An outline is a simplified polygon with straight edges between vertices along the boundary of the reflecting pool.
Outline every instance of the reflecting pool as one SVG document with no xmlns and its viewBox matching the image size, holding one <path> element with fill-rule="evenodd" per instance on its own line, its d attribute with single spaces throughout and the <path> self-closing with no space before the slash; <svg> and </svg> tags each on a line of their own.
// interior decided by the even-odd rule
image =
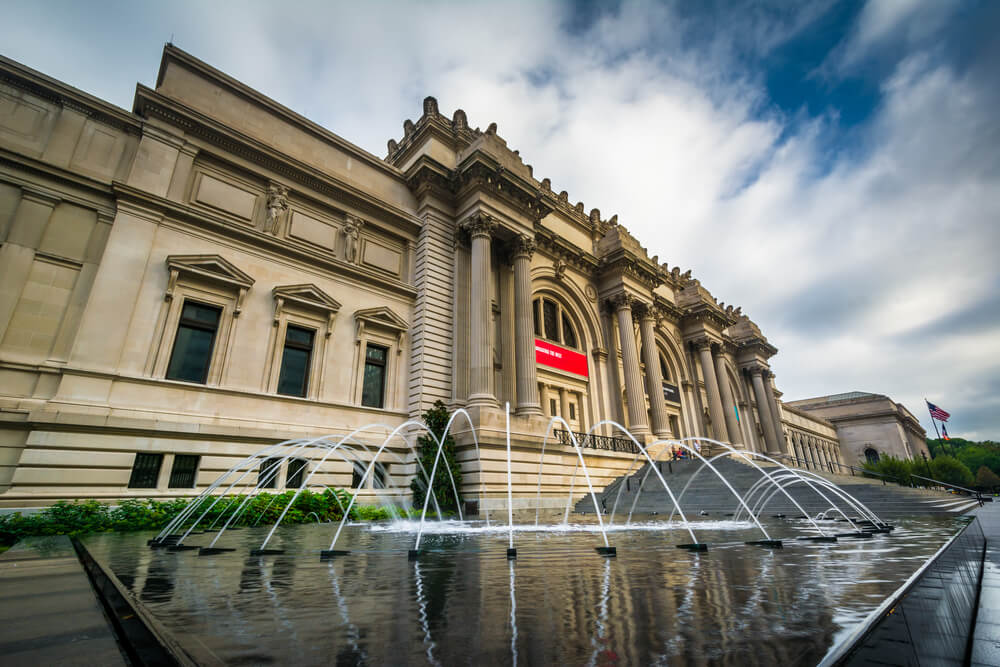
<svg viewBox="0 0 1000 667">
<path fill-rule="evenodd" d="M 772 520 L 764 525 L 785 542 L 782 550 L 748 546 L 742 542 L 759 538 L 759 531 L 746 522 L 703 521 L 692 524 L 708 552 L 690 552 L 675 548 L 689 536 L 676 523 L 669 530 L 663 522 L 640 522 L 608 529 L 618 557 L 601 557 L 593 549 L 604 542 L 593 524 L 533 526 L 526 519 L 514 531 L 517 560 L 507 561 L 508 526 L 478 522 L 427 524 L 418 560 L 406 559 L 416 533 L 416 523 L 350 525 L 337 544 L 352 553 L 322 562 L 319 551 L 328 548 L 335 525 L 281 526 L 270 544 L 284 554 L 250 557 L 269 528 L 247 528 L 226 535 L 226 545 L 238 550 L 209 556 L 146 547 L 151 533 L 94 535 L 83 541 L 96 560 L 110 570 L 200 664 L 407 664 L 638 665 L 642 664 L 805 665 L 818 663 L 834 643 L 900 585 L 960 527 L 963 518 L 939 517 L 898 519 L 893 534 L 829 544 L 797 541 L 788 537 L 807 533 L 796 521 Z M 187 544 L 207 544 L 213 535 L 191 535 Z"/>
</svg>

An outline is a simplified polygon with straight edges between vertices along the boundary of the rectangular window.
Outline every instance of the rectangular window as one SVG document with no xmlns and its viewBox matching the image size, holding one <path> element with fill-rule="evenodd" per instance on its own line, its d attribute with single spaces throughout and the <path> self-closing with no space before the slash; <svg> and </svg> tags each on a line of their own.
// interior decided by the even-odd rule
<svg viewBox="0 0 1000 667">
<path fill-rule="evenodd" d="M 162 465 L 163 455 L 157 454 L 137 453 L 136 456 L 128 485 L 128 488 L 132 488 L 151 489 L 156 488 L 160 470 Z"/>
<path fill-rule="evenodd" d="M 282 458 L 268 458 L 260 464 L 258 475 L 258 482 L 257 486 L 260 488 L 275 488 L 281 462 Z"/>
<path fill-rule="evenodd" d="M 199 455 L 175 455 L 168 484 L 169 488 L 194 488 L 197 470 L 200 459 Z"/>
<path fill-rule="evenodd" d="M 287 328 L 280 370 L 277 392 L 281 394 L 306 397 L 308 388 L 308 380 L 314 335 L 314 331 L 290 325 Z"/>
<path fill-rule="evenodd" d="M 569 419 L 571 420 L 575 420 L 576 418 L 576 404 L 574 403 L 569 403 Z"/>
<path fill-rule="evenodd" d="M 201 383 L 206 383 L 221 312 L 220 308 L 192 302 L 185 302 L 183 307 L 171 356 L 166 375 L 167 379 Z"/>
<path fill-rule="evenodd" d="M 547 300 L 543 300 L 543 316 L 545 333 L 545 337 L 551 340 L 558 341 L 559 339 L 557 309 L 555 302 Z"/>
<path fill-rule="evenodd" d="M 387 348 L 369 344 L 366 347 L 362 397 L 362 406 L 382 408 L 384 399 L 384 390 L 387 352 Z"/>
<path fill-rule="evenodd" d="M 539 337 L 543 337 L 540 321 L 540 317 L 539 310 L 541 302 L 541 299 L 537 299 L 533 301 L 533 306 L 532 310 L 533 318 L 534 334 Z"/>
<path fill-rule="evenodd" d="M 366 466 L 358 462 L 354 462 L 352 468 L 352 475 L 351 488 L 358 488 L 361 486 L 361 482 L 366 470 Z"/>
<path fill-rule="evenodd" d="M 557 414 L 556 400 L 554 399 L 550 399 L 550 416 L 556 416 Z"/>
<path fill-rule="evenodd" d="M 304 480 L 307 464 L 307 460 L 303 459 L 293 458 L 288 461 L 286 475 L 286 488 L 297 489 L 302 487 Z"/>
</svg>

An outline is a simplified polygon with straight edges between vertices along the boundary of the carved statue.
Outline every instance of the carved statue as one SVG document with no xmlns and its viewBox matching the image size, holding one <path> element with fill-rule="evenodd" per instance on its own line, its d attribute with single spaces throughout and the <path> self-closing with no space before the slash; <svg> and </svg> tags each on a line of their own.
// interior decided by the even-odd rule
<svg viewBox="0 0 1000 667">
<path fill-rule="evenodd" d="M 268 187 L 266 201 L 266 213 L 263 228 L 263 232 L 275 235 L 279 234 L 280 226 L 289 209 L 287 200 L 288 189 L 280 184 L 271 182 Z"/>
<path fill-rule="evenodd" d="M 346 222 L 343 228 L 344 242 L 344 257 L 349 263 L 358 264 L 359 246 L 359 238 L 360 230 L 364 223 L 364 221 L 348 214 Z"/>
<path fill-rule="evenodd" d="M 561 257 L 554 262 L 553 266 L 555 274 L 556 279 L 561 281 L 565 276 L 566 271 L 568 265 Z"/>
</svg>

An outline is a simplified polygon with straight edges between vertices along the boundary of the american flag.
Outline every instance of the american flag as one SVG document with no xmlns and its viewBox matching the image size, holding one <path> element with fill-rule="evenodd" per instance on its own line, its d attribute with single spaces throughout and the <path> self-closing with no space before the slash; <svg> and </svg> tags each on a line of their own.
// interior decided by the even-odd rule
<svg viewBox="0 0 1000 667">
<path fill-rule="evenodd" d="M 934 404 L 927 402 L 928 408 L 931 416 L 936 419 L 942 422 L 946 422 L 950 416 L 950 414 L 944 410 L 940 408 Z"/>
</svg>

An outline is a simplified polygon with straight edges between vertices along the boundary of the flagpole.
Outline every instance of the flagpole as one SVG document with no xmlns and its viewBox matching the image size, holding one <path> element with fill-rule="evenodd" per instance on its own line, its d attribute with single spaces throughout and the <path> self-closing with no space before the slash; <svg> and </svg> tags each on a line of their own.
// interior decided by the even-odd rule
<svg viewBox="0 0 1000 667">
<path fill-rule="evenodd" d="M 933 415 L 930 410 L 929 403 L 925 396 L 925 405 L 926 405 L 936 433 L 939 444 L 942 448 L 944 452 L 944 446 Z"/>
</svg>

